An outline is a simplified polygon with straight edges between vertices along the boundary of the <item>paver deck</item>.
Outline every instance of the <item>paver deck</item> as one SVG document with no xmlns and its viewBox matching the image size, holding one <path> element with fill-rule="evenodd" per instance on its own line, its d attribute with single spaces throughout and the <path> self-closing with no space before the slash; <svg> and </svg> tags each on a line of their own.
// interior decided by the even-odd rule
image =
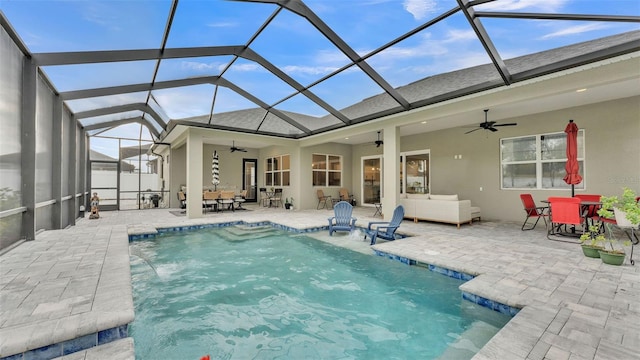
<svg viewBox="0 0 640 360">
<path fill-rule="evenodd" d="M 377 244 L 373 248 L 379 251 L 474 275 L 474 279 L 463 284 L 462 291 L 522 309 L 473 359 L 506 359 L 640 359 L 640 266 L 631 266 L 628 261 L 621 267 L 605 265 L 598 259 L 584 258 L 578 245 L 547 240 L 543 225 L 532 231 L 521 232 L 519 224 L 483 220 L 460 228 L 444 224 L 404 221 L 399 231 L 414 236 L 401 240 Z M 103 212 L 98 220 L 81 219 L 76 226 L 63 230 L 40 232 L 34 241 L 26 242 L 0 256 L 0 358 L 24 353 L 26 357 L 36 355 L 29 350 L 38 349 L 50 358 L 61 356 L 83 342 L 101 346 L 68 354 L 62 359 L 134 359 L 131 338 L 113 341 L 133 319 L 128 246 L 128 233 L 151 233 L 157 228 L 243 220 L 247 222 L 269 221 L 293 228 L 308 228 L 326 226 L 331 210 L 290 211 L 246 205 L 251 211 L 206 214 L 202 219 L 191 219 L 175 215 L 166 209 L 112 212 Z M 372 253 L 371 247 L 358 234 L 329 236 L 325 231 L 311 236 L 357 251 Z M 373 219 L 374 208 L 356 207 L 353 214 L 358 218 L 357 225 L 365 227 Z"/>
</svg>

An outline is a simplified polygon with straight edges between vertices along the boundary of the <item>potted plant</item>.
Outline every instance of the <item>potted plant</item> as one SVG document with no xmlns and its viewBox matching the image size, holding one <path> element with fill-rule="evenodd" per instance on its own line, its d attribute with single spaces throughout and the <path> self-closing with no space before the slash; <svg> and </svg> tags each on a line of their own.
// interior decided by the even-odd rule
<svg viewBox="0 0 640 360">
<path fill-rule="evenodd" d="M 285 209 L 289 210 L 293 208 L 293 199 L 292 197 L 290 202 L 289 198 L 286 198 L 284 203 Z"/>
<path fill-rule="evenodd" d="M 609 236 L 605 242 L 609 244 L 609 248 L 605 248 L 598 251 L 601 259 L 603 263 L 611 265 L 621 265 L 624 261 L 626 254 L 623 248 L 615 245 L 619 242 L 611 232 L 611 228 L 610 224 L 606 223 L 604 224 L 609 232 Z M 631 241 L 626 241 L 623 245 L 629 245 Z"/>
<path fill-rule="evenodd" d="M 636 193 L 631 189 L 624 187 L 621 199 L 616 196 L 604 197 L 606 196 L 601 197 L 602 206 L 601 208 L 602 214 L 599 210 L 598 214 L 607 218 L 612 218 L 614 214 L 618 226 L 627 227 L 637 227 L 640 223 L 640 203 L 636 199 Z"/>
<path fill-rule="evenodd" d="M 581 247 L 584 255 L 588 257 L 595 258 L 599 258 L 600 256 L 599 250 L 606 250 L 602 244 L 606 241 L 604 234 L 600 233 L 600 224 L 595 224 L 588 227 L 588 231 L 580 236 Z"/>
<path fill-rule="evenodd" d="M 602 218 L 611 219 L 615 216 L 617 226 L 637 226 L 640 222 L 640 205 L 636 200 L 636 195 L 634 191 L 625 187 L 621 198 L 614 196 L 607 197 L 603 195 L 600 200 L 602 204 L 601 208 L 597 212 Z M 618 242 L 613 233 L 610 221 L 603 221 L 609 235 L 607 242 L 610 248 L 599 251 L 600 257 L 604 263 L 615 265 L 620 265 L 624 262 L 625 253 L 623 249 L 614 247 Z M 623 245 L 629 245 L 629 240 Z"/>
</svg>

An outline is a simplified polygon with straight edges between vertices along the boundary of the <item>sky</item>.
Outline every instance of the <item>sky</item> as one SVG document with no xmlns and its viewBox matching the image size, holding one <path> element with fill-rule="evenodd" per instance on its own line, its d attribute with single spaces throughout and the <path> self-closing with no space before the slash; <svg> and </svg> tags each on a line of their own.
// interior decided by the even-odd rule
<svg viewBox="0 0 640 360">
<path fill-rule="evenodd" d="M 180 0 L 166 48 L 245 45 L 268 18 L 273 16 L 272 22 L 248 45 L 251 49 L 338 110 L 384 91 L 361 70 L 353 66 L 322 82 L 317 81 L 349 64 L 349 58 L 338 49 L 305 18 L 286 10 L 277 12 L 277 5 L 217 0 Z M 429 76 L 490 62 L 487 54 L 463 14 L 459 12 L 390 47 L 386 44 L 457 6 L 456 0 L 308 0 L 304 3 L 358 55 L 366 58 L 368 64 L 395 88 Z M 170 0 L 121 0 L 99 1 L 77 0 L 0 0 L 0 9 L 32 53 L 159 48 L 171 5 Z M 328 113 L 302 95 L 289 98 L 296 91 L 256 62 L 228 55 L 164 60 L 160 64 L 155 81 L 193 77 L 220 75 L 277 109 L 321 117 Z M 481 18 L 482 23 L 502 58 L 506 59 L 640 28 L 639 23 L 548 20 L 528 20 Z M 152 82 L 156 61 L 133 61 L 126 63 L 109 63 L 44 67 L 44 71 L 59 91 Z M 228 88 L 207 84 L 154 91 L 153 96 L 163 109 L 165 121 L 210 114 L 215 93 L 214 113 L 254 108 L 255 104 Z M 640 2 L 636 0 L 498 0 L 475 8 L 479 11 L 526 12 L 625 15 L 640 16 Z M 74 112 L 125 102 L 146 102 L 147 92 L 72 101 L 67 103 Z"/>
</svg>

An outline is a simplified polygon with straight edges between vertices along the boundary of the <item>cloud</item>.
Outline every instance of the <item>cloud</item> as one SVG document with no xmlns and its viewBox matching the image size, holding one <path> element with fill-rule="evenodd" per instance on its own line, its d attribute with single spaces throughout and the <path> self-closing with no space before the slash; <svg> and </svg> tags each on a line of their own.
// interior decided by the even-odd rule
<svg viewBox="0 0 640 360">
<path fill-rule="evenodd" d="M 563 28 L 560 30 L 543 36 L 539 39 L 549 39 L 578 34 L 580 34 L 592 31 L 600 30 L 607 27 L 603 24 L 590 23 L 592 24 L 586 24 L 578 25 L 570 27 Z"/>
<path fill-rule="evenodd" d="M 569 0 L 547 0 L 543 1 L 537 0 L 503 0 L 501 1 L 491 2 L 474 7 L 474 9 L 486 11 L 490 10 L 505 11 L 524 10 L 550 12 L 556 12 L 563 8 L 568 1 Z"/>
<path fill-rule="evenodd" d="M 147 92 L 137 92 L 133 93 L 121 94 L 90 98 L 73 100 L 66 102 L 73 112 L 78 112 L 85 111 L 107 107 L 111 107 L 126 104 L 138 103 L 145 102 L 146 98 Z"/>
<path fill-rule="evenodd" d="M 330 73 L 338 69 L 338 67 L 324 66 L 305 66 L 291 65 L 287 65 L 281 69 L 288 74 L 293 74 L 293 73 L 309 75 L 325 75 Z"/>
<path fill-rule="evenodd" d="M 118 15 L 111 6 L 104 3 L 96 2 L 87 2 L 80 10 L 82 13 L 82 18 L 86 21 L 108 29 L 117 31 L 121 28 L 117 25 L 122 23 L 122 19 Z"/>
<path fill-rule="evenodd" d="M 208 63 L 199 62 L 193 61 L 183 61 L 180 65 L 185 69 L 200 71 L 207 71 L 214 70 L 217 74 L 227 65 L 218 62 Z"/>
<path fill-rule="evenodd" d="M 403 5 L 404 9 L 413 15 L 416 20 L 420 20 L 425 18 L 429 15 L 435 13 L 436 8 L 437 4 L 435 0 L 404 0 Z"/>
<path fill-rule="evenodd" d="M 238 24 L 234 22 L 219 22 L 215 23 L 210 23 L 205 26 L 216 28 L 223 28 L 236 27 Z"/>
<path fill-rule="evenodd" d="M 450 53 L 450 49 L 460 49 L 465 47 L 465 43 L 478 41 L 473 30 L 468 30 L 450 29 L 445 35 L 438 39 L 434 38 L 431 33 L 426 33 L 419 35 L 422 40 L 414 46 L 401 46 L 397 45 L 387 49 L 380 53 L 379 57 L 395 62 L 399 60 L 406 60 L 414 58 L 419 58 L 429 56 L 444 56 Z"/>
<path fill-rule="evenodd" d="M 251 63 L 246 63 L 240 64 L 236 62 L 231 66 L 229 70 L 232 71 L 246 72 L 261 71 L 265 71 L 267 70 L 263 70 L 263 67 L 257 64 Z"/>
<path fill-rule="evenodd" d="M 155 96 L 158 102 L 164 109 L 168 116 L 172 119 L 178 119 L 209 114 L 212 99 L 213 91 L 206 92 L 190 89 L 192 91 L 167 91 L 155 94 Z"/>
<path fill-rule="evenodd" d="M 470 29 L 464 30 L 456 29 L 452 29 L 447 32 L 447 35 L 444 40 L 441 41 L 444 43 L 449 43 L 463 41 L 470 41 L 468 40 L 474 41 L 478 39 L 474 31 Z"/>
</svg>

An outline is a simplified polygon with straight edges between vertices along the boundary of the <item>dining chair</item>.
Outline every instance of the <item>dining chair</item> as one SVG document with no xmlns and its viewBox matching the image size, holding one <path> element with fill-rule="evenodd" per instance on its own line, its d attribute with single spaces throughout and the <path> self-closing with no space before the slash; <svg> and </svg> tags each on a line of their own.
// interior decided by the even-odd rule
<svg viewBox="0 0 640 360">
<path fill-rule="evenodd" d="M 591 194 L 578 194 L 573 197 L 579 198 L 583 202 L 587 202 L 594 203 L 586 205 L 582 204 L 581 209 L 583 216 L 587 222 L 587 226 L 591 225 L 595 225 L 597 223 L 601 223 L 600 217 L 597 212 L 600 208 L 600 204 L 595 204 L 600 202 L 601 195 Z"/>
<path fill-rule="evenodd" d="M 218 209 L 218 199 L 220 195 L 220 191 L 204 191 L 203 194 L 203 206 L 205 210 L 209 209 L 215 211 L 219 210 Z"/>
<path fill-rule="evenodd" d="M 245 209 L 242 205 L 246 200 L 248 190 L 242 190 L 240 193 L 235 195 L 235 203 L 239 204 L 234 208 L 237 210 L 245 210 Z"/>
<path fill-rule="evenodd" d="M 574 197 L 548 197 L 551 226 L 547 234 L 547 239 L 559 241 L 560 240 L 551 236 L 560 235 L 564 236 L 567 235 L 576 237 L 585 232 L 585 223 L 581 209 L 581 199 Z M 577 227 L 581 228 L 580 232 L 576 231 Z M 576 241 L 568 241 L 571 242 L 578 242 Z"/>
<path fill-rule="evenodd" d="M 270 206 L 273 205 L 276 207 L 280 207 L 278 206 L 282 205 L 282 197 L 283 189 L 281 188 L 276 188 L 274 191 L 273 196 L 269 198 L 270 204 Z"/>
<path fill-rule="evenodd" d="M 235 201 L 235 191 L 231 190 L 229 191 L 221 191 L 220 196 L 218 200 L 218 207 L 219 211 L 224 211 L 225 207 L 230 210 L 235 211 L 234 205 Z"/>
<path fill-rule="evenodd" d="M 180 190 L 177 194 L 177 196 L 181 210 L 186 208 L 186 196 L 185 192 L 181 191 Z"/>
<path fill-rule="evenodd" d="M 531 194 L 526 193 L 524 194 L 520 194 L 520 196 L 524 209 L 526 213 L 526 217 L 521 229 L 522 231 L 531 230 L 535 228 L 541 217 L 545 223 L 545 227 L 547 227 L 547 222 L 545 218 L 549 216 L 547 206 L 536 206 L 533 198 Z M 528 227 L 527 226 L 528 221 L 533 218 L 536 219 L 534 223 Z"/>
<path fill-rule="evenodd" d="M 269 202 L 269 197 L 267 193 L 267 189 L 265 187 L 261 187 L 260 189 L 259 187 L 260 198 L 259 202 L 262 203 L 262 206 L 267 206 Z"/>
</svg>

